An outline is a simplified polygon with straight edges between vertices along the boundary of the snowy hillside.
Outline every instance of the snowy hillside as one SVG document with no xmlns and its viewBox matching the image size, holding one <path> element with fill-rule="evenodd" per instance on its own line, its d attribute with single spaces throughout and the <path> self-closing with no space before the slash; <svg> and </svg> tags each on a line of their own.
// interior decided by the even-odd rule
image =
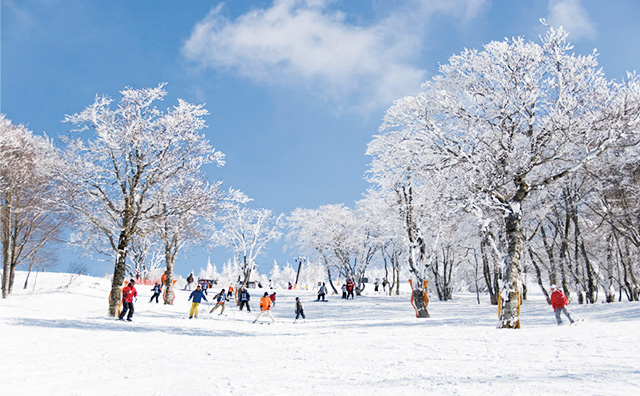
<svg viewBox="0 0 640 396">
<path fill-rule="evenodd" d="M 229 304 L 224 315 L 208 315 L 212 305 L 202 304 L 199 319 L 188 320 L 188 291 L 178 291 L 175 306 L 149 303 L 151 286 L 138 285 L 139 295 L 132 323 L 106 318 L 109 280 L 55 273 L 39 273 L 35 289 L 21 290 L 25 274 L 17 273 L 15 293 L 0 302 L 0 329 L 2 348 L 0 359 L 0 393 L 7 395 L 299 395 L 389 395 L 407 391 L 422 394 L 455 395 L 497 394 L 628 395 L 640 390 L 640 303 L 624 303 L 570 306 L 585 322 L 577 326 L 556 326 L 552 309 L 538 295 L 525 302 L 522 312 L 523 328 L 519 330 L 496 330 L 497 312 L 484 298 L 480 306 L 473 295 L 457 295 L 451 303 L 430 302 L 431 320 L 416 319 L 407 294 L 399 297 L 366 296 L 347 301 L 331 295 L 328 302 L 315 302 L 315 292 L 277 290 L 278 299 L 273 311 L 278 321 L 274 324 L 253 324 L 262 290 L 252 289 L 252 313 L 241 312 Z M 293 324 L 295 296 L 301 296 L 307 317 L 306 323 Z"/>
</svg>

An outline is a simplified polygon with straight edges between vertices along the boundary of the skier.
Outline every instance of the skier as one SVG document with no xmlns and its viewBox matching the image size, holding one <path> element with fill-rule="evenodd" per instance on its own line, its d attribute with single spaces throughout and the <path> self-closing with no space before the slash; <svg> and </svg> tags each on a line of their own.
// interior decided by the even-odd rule
<svg viewBox="0 0 640 396">
<path fill-rule="evenodd" d="M 162 291 L 162 286 L 157 282 L 156 281 L 154 288 L 150 291 L 153 291 L 154 294 L 152 296 L 149 302 L 150 304 L 154 298 L 156 299 L 156 303 L 158 303 L 158 299 Z"/>
<path fill-rule="evenodd" d="M 124 316 L 128 311 L 127 321 L 132 321 L 132 317 L 134 313 L 134 308 L 133 301 L 135 297 L 137 301 L 137 291 L 134 286 L 136 282 L 132 278 L 127 286 L 122 289 L 123 309 L 119 316 L 119 320 L 124 320 Z"/>
<path fill-rule="evenodd" d="M 243 287 L 240 293 L 240 311 L 242 311 L 244 306 L 246 306 L 248 312 L 252 312 L 251 311 L 249 303 L 250 299 L 250 295 L 246 288 L 247 287 Z"/>
<path fill-rule="evenodd" d="M 294 323 L 298 320 L 301 315 L 304 321 L 306 321 L 306 318 L 304 313 L 303 306 L 298 297 L 295 298 L 296 304 L 296 317 L 294 321 Z"/>
<path fill-rule="evenodd" d="M 292 290 L 293 286 L 292 286 L 291 282 L 288 282 L 288 290 Z"/>
<path fill-rule="evenodd" d="M 342 293 L 342 299 L 346 299 L 347 297 L 347 293 L 346 284 L 343 283 L 341 287 Z"/>
<path fill-rule="evenodd" d="M 254 323 L 256 323 L 261 316 L 266 312 L 269 316 L 271 319 L 273 323 L 275 323 L 275 319 L 270 310 L 272 301 L 268 293 L 269 292 L 265 292 L 263 297 L 260 300 L 260 305 L 261 311 L 253 322 Z"/>
<path fill-rule="evenodd" d="M 355 286 L 353 281 L 350 279 L 348 279 L 346 283 L 347 296 L 346 298 L 348 299 L 350 295 L 353 300 L 354 298 L 354 290 Z"/>
<path fill-rule="evenodd" d="M 269 297 L 273 306 L 275 307 L 276 299 L 276 292 L 273 292 Z"/>
<path fill-rule="evenodd" d="M 190 273 L 190 274 L 187 278 L 187 283 L 184 290 L 191 290 L 191 285 L 194 281 L 194 278 L 192 273 Z"/>
<path fill-rule="evenodd" d="M 575 322 L 574 314 L 569 310 L 566 307 L 568 303 L 567 299 L 563 292 L 557 288 L 554 283 L 550 288 L 552 292 L 550 299 L 552 307 L 553 307 L 557 322 L 558 325 L 562 325 L 561 313 L 565 314 L 572 324 Z"/>
<path fill-rule="evenodd" d="M 225 289 L 222 289 L 221 292 L 214 297 L 216 300 L 216 304 L 212 310 L 209 312 L 212 313 L 219 307 L 221 307 L 221 311 L 219 315 L 222 315 L 224 311 L 225 307 L 226 296 Z"/>
<path fill-rule="evenodd" d="M 379 290 L 379 279 L 376 279 L 374 283 L 374 292 L 376 292 L 376 294 Z"/>
<path fill-rule="evenodd" d="M 233 294 L 234 290 L 233 286 L 230 285 L 228 289 L 227 300 L 233 297 Z"/>
<path fill-rule="evenodd" d="M 200 304 L 202 299 L 206 300 L 207 301 L 205 294 L 201 289 L 201 285 L 197 285 L 196 290 L 193 291 L 190 295 L 188 299 L 188 301 L 192 300 L 193 298 L 193 302 L 191 307 L 189 319 L 191 319 L 195 316 L 197 319 L 198 313 L 198 307 Z"/>
<path fill-rule="evenodd" d="M 323 302 L 324 300 L 325 302 L 325 296 L 327 293 L 327 289 L 325 283 L 323 282 L 321 287 L 320 287 L 318 292 L 317 301 L 320 301 L 321 297 Z"/>
</svg>

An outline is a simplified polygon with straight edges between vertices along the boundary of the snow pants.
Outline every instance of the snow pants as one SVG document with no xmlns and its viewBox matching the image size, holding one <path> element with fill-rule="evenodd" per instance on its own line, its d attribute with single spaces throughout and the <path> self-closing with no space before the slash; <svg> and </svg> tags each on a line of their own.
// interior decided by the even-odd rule
<svg viewBox="0 0 640 396">
<path fill-rule="evenodd" d="M 321 298 L 324 302 L 325 298 L 325 294 L 323 292 L 322 294 L 318 294 L 317 300 L 319 301 Z"/>
<path fill-rule="evenodd" d="M 127 313 L 128 311 L 128 315 L 127 318 L 129 321 L 132 317 L 134 313 L 134 309 L 133 302 L 123 302 L 123 309 L 119 317 L 122 320 Z"/>
<path fill-rule="evenodd" d="M 260 312 L 254 321 L 254 323 L 265 313 L 267 313 L 273 322 L 275 322 L 275 319 L 271 312 L 271 310 L 261 310 Z"/>
<path fill-rule="evenodd" d="M 200 303 L 193 302 L 190 311 L 190 318 L 194 316 L 198 317 L 198 308 L 200 304 Z"/>
<path fill-rule="evenodd" d="M 570 321 L 572 324 L 575 321 L 574 314 L 569 310 L 565 307 L 561 307 L 563 308 L 558 308 L 554 309 L 554 311 L 557 322 L 558 325 L 562 325 L 561 313 L 564 313 Z"/>
<path fill-rule="evenodd" d="M 160 302 L 158 300 L 158 299 L 160 295 L 159 293 L 154 293 L 151 298 L 149 302 L 150 303 L 152 302 L 155 297 L 156 303 Z"/>
<path fill-rule="evenodd" d="M 225 304 L 223 303 L 216 303 L 216 304 L 212 310 L 209 312 L 212 313 L 219 307 L 222 307 L 220 315 L 221 314 L 223 313 L 225 308 Z"/>
<path fill-rule="evenodd" d="M 302 308 L 301 310 L 297 310 L 296 312 L 296 316 L 295 320 L 299 319 L 299 318 L 301 315 L 303 319 L 307 319 L 306 318 L 304 314 L 304 310 Z"/>
<path fill-rule="evenodd" d="M 249 301 L 241 301 L 240 303 L 239 310 L 242 311 L 244 306 L 246 306 L 248 312 L 251 312 L 249 304 Z"/>
</svg>

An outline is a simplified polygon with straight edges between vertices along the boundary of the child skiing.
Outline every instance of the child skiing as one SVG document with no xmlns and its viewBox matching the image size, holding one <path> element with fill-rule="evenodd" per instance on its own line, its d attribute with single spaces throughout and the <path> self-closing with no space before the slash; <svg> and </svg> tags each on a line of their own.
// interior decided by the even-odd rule
<svg viewBox="0 0 640 396">
<path fill-rule="evenodd" d="M 550 298 L 552 307 L 553 307 L 557 322 L 558 326 L 562 325 L 561 313 L 565 314 L 572 324 L 576 322 L 575 321 L 574 314 L 569 310 L 566 307 L 568 303 L 567 299 L 563 292 L 557 288 L 555 284 L 552 284 L 550 290 L 551 288 L 552 293 Z"/>
<path fill-rule="evenodd" d="M 195 316 L 197 319 L 198 313 L 198 307 L 201 302 L 202 298 L 206 301 L 207 301 L 206 297 L 204 293 L 201 289 L 201 285 L 197 285 L 196 290 L 191 293 L 188 299 L 188 301 L 189 301 L 193 299 L 192 307 L 191 307 L 189 319 L 191 319 Z"/>
<path fill-rule="evenodd" d="M 150 304 L 154 298 L 156 299 L 156 303 L 158 303 L 158 299 L 162 291 L 162 286 L 157 282 L 156 281 L 154 288 L 152 289 L 153 293 L 154 293 L 149 301 Z"/>
<path fill-rule="evenodd" d="M 214 308 L 209 312 L 212 313 L 219 307 L 221 307 L 221 311 L 219 315 L 222 315 L 224 311 L 225 307 L 226 296 L 225 289 L 222 289 L 220 293 L 214 297 L 216 300 L 216 304 Z"/>
<path fill-rule="evenodd" d="M 271 306 L 272 304 L 275 308 L 276 298 L 276 292 L 273 292 L 269 297 L 271 301 Z"/>
<path fill-rule="evenodd" d="M 261 316 L 266 312 L 269 316 L 271 319 L 273 323 L 275 323 L 275 319 L 270 310 L 272 301 L 268 293 L 269 292 L 265 292 L 263 297 L 262 297 L 260 301 L 260 305 L 261 311 L 253 322 L 254 323 L 256 323 Z"/>
</svg>

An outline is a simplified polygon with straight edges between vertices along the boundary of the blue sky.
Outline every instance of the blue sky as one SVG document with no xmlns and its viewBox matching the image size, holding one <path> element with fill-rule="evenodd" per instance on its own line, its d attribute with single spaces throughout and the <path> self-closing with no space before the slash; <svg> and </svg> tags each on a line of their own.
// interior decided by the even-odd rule
<svg viewBox="0 0 640 396">
<path fill-rule="evenodd" d="M 368 142 L 377 131 L 382 116 L 394 99 L 417 92 L 421 83 L 437 73 L 438 65 L 465 48 L 478 48 L 491 41 L 519 35 L 535 40 L 545 31 L 538 19 L 567 28 L 577 53 L 588 53 L 597 47 L 601 66 L 609 78 L 620 79 L 637 68 L 640 60 L 640 1 L 632 0 L 296 0 L 207 0 L 1 0 L 1 112 L 14 122 L 55 138 L 68 132 L 70 126 L 61 122 L 66 114 L 78 112 L 93 102 L 96 93 L 116 97 L 125 86 L 142 88 L 166 82 L 169 95 L 161 107 L 173 106 L 178 97 L 194 103 L 205 103 L 208 111 L 206 135 L 216 148 L 226 154 L 227 164 L 222 168 L 206 168 L 211 180 L 224 180 L 224 186 L 238 188 L 254 199 L 253 205 L 288 214 L 297 207 L 314 208 L 329 203 L 352 205 L 368 187 L 363 178 L 369 159 L 364 154 Z M 209 255 L 218 267 L 232 255 L 221 247 L 209 252 L 196 250 L 179 254 L 176 272 L 184 274 L 204 266 Z M 277 260 L 280 265 L 299 255 L 278 243 L 259 259 L 264 272 Z M 112 270 L 112 261 L 90 267 L 93 274 Z M 69 255 L 63 254 L 58 269 L 67 270 Z"/>
</svg>

